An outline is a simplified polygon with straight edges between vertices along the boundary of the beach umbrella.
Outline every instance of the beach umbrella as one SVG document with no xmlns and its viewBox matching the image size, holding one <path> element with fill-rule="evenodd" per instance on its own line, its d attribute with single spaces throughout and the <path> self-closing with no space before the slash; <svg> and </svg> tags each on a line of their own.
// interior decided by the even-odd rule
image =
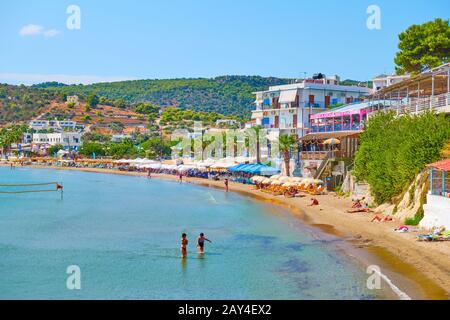
<svg viewBox="0 0 450 320">
<path fill-rule="evenodd" d="M 271 179 L 277 179 L 281 177 L 281 174 L 276 174 L 278 175 L 274 175 L 269 178 Z"/>
<path fill-rule="evenodd" d="M 333 138 L 331 138 L 326 140 L 322 143 L 324 144 L 329 145 L 337 145 L 341 143 L 339 139 Z"/>
<path fill-rule="evenodd" d="M 282 185 L 284 187 L 294 187 L 298 185 L 297 183 L 293 182 L 287 182 Z"/>
<path fill-rule="evenodd" d="M 298 183 L 302 181 L 304 179 L 300 177 L 290 177 L 289 180 L 289 182 L 293 182 Z"/>
<path fill-rule="evenodd" d="M 258 182 L 266 178 L 259 176 L 253 176 L 250 180 L 254 182 Z"/>
<path fill-rule="evenodd" d="M 285 176 L 282 176 L 277 179 L 277 180 L 283 183 L 285 183 L 289 181 L 289 177 Z"/>
<path fill-rule="evenodd" d="M 272 181 L 269 179 L 267 178 L 263 180 L 260 182 L 263 184 L 271 184 Z"/>
</svg>

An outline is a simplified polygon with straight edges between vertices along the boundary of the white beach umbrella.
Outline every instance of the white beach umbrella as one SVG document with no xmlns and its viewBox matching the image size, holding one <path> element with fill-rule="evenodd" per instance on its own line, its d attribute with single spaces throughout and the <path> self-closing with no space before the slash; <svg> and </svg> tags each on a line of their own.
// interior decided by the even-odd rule
<svg viewBox="0 0 450 320">
<path fill-rule="evenodd" d="M 279 181 L 283 183 L 288 182 L 289 181 L 289 177 L 283 176 L 282 176 L 278 178 Z"/>
<path fill-rule="evenodd" d="M 273 180 L 271 183 L 271 185 L 281 185 L 284 183 L 279 180 Z"/>
<path fill-rule="evenodd" d="M 283 175 L 279 174 L 276 174 L 278 175 L 274 175 L 270 177 L 270 179 L 274 179 L 275 180 L 281 177 Z"/>
<path fill-rule="evenodd" d="M 261 183 L 264 184 L 271 184 L 272 181 L 271 180 L 266 178 L 267 179 L 262 180 Z"/>
</svg>

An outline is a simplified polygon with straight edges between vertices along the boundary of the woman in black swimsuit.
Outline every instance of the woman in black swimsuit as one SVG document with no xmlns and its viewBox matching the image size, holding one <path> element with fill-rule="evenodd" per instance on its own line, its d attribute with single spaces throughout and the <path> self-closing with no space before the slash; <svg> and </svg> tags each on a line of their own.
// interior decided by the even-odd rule
<svg viewBox="0 0 450 320">
<path fill-rule="evenodd" d="M 213 242 L 211 241 L 204 236 L 204 233 L 200 233 L 200 236 L 199 236 L 197 241 L 199 253 L 204 253 L 204 242 L 207 241 L 211 243 Z"/>
</svg>

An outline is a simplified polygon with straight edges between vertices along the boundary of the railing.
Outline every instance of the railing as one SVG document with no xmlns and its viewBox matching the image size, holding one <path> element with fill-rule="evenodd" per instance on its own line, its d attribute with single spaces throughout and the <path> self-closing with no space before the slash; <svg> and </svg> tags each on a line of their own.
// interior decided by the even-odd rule
<svg viewBox="0 0 450 320">
<path fill-rule="evenodd" d="M 301 151 L 300 154 L 300 159 L 303 160 L 323 160 L 328 158 L 332 156 L 332 153 L 329 151 Z"/>
<path fill-rule="evenodd" d="M 386 101 L 385 107 L 378 111 L 388 111 L 392 110 L 397 112 L 397 116 L 398 115 L 409 113 L 413 114 L 423 112 L 429 110 L 434 110 L 448 106 L 450 106 L 450 93 L 441 94 L 441 95 L 425 97 L 420 98 L 414 97 L 409 98 L 408 101 L 402 100 L 390 100 Z"/>
</svg>

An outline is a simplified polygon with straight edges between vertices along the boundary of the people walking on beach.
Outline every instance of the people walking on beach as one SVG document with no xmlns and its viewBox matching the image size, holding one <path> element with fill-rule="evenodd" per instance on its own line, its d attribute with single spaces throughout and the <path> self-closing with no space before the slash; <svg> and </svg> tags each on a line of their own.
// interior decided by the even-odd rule
<svg viewBox="0 0 450 320">
<path fill-rule="evenodd" d="M 229 185 L 229 180 L 226 178 L 224 181 L 225 189 L 227 193 L 229 190 L 228 183 Z"/>
<path fill-rule="evenodd" d="M 188 241 L 186 233 L 183 233 L 181 239 L 181 250 L 182 258 L 186 258 L 187 256 L 187 249 Z"/>
<path fill-rule="evenodd" d="M 199 253 L 203 254 L 204 252 L 204 242 L 207 241 L 211 243 L 213 242 L 211 241 L 204 236 L 204 233 L 200 233 L 200 234 L 197 240 L 197 245 Z"/>
</svg>

